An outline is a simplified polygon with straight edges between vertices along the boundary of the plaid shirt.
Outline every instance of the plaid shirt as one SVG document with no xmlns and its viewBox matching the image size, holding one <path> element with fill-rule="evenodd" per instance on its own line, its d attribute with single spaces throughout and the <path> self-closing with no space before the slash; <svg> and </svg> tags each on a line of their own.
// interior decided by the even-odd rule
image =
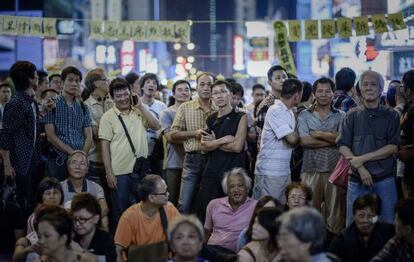
<svg viewBox="0 0 414 262">
<path fill-rule="evenodd" d="M 347 112 L 352 108 L 356 107 L 358 105 L 357 104 L 354 99 L 350 96 L 349 96 L 342 90 L 337 90 L 336 92 L 335 90 L 333 102 L 332 104 L 335 108 L 345 112 Z"/>
<path fill-rule="evenodd" d="M 212 103 L 209 111 L 204 111 L 199 102 L 198 98 L 184 103 L 178 108 L 178 109 L 173 123 L 171 127 L 171 131 L 193 131 L 204 128 L 206 125 L 206 120 L 209 115 L 217 111 L 216 106 Z M 200 141 L 193 137 L 184 141 L 183 143 L 185 151 L 188 152 L 201 151 L 201 146 Z"/>
<path fill-rule="evenodd" d="M 84 145 L 84 139 L 83 129 L 91 126 L 91 119 L 88 107 L 84 104 L 81 104 L 81 102 L 74 100 L 72 106 L 68 106 L 64 97 L 59 95 L 56 101 L 56 108 L 52 111 L 45 115 L 42 121 L 45 124 L 53 124 L 55 131 L 57 137 L 64 143 L 69 146 L 73 149 L 78 150 L 82 150 Z M 66 158 L 66 154 L 54 148 L 59 157 Z"/>
<path fill-rule="evenodd" d="M 389 240 L 384 247 L 374 258 L 369 261 L 372 262 L 380 262 L 387 261 L 391 262 L 395 261 L 402 262 L 410 262 L 414 261 L 414 256 L 412 253 L 411 248 L 408 243 L 400 239 L 396 236 L 395 236 Z"/>
</svg>

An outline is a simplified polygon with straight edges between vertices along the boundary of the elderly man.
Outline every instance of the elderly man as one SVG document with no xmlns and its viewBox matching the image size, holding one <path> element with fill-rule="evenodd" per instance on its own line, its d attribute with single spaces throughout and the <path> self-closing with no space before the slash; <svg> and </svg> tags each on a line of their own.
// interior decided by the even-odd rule
<svg viewBox="0 0 414 262">
<path fill-rule="evenodd" d="M 108 220 L 107 216 L 108 212 L 108 206 L 104 194 L 103 188 L 98 184 L 92 181 L 85 178 L 88 168 L 88 162 L 87 155 L 82 151 L 76 150 L 69 156 L 67 165 L 68 169 L 69 177 L 65 180 L 61 182 L 62 187 L 64 194 L 64 200 L 65 206 L 70 207 L 69 203 L 71 202 L 74 196 L 78 193 L 83 192 L 87 192 L 94 196 L 98 201 L 101 207 L 102 213 L 102 223 L 104 228 L 108 229 Z"/>
<path fill-rule="evenodd" d="M 315 209 L 308 207 L 300 207 L 288 211 L 278 218 L 277 220 L 280 225 L 279 232 L 277 238 L 281 254 L 284 260 L 284 261 L 295 262 L 309 261 L 316 262 L 326 262 L 331 261 L 323 251 L 324 245 L 325 226 L 321 214 Z"/>
<path fill-rule="evenodd" d="M 392 223 L 394 219 L 393 209 L 397 199 L 397 195 L 395 179 L 396 167 L 396 160 L 393 154 L 397 153 L 400 137 L 399 120 L 399 116 L 397 112 L 391 108 L 387 108 L 380 105 L 380 98 L 384 85 L 384 81 L 381 75 L 374 71 L 364 71 L 360 77 L 359 83 L 363 99 L 363 106 L 357 108 L 347 114 L 340 131 L 337 144 L 340 146 L 340 153 L 344 155 L 350 162 L 352 170 L 348 184 L 347 201 L 347 213 L 346 224 L 349 225 L 352 221 L 352 205 L 356 198 L 367 193 L 377 193 L 382 200 L 382 219 L 386 222 Z"/>
<path fill-rule="evenodd" d="M 241 231 L 248 226 L 256 205 L 257 201 L 249 197 L 248 194 L 251 188 L 251 180 L 244 169 L 240 168 L 235 168 L 225 174 L 222 181 L 223 190 L 227 197 L 219 198 L 213 200 L 208 204 L 206 214 L 206 220 L 204 225 L 206 238 L 209 251 L 213 253 L 232 255 L 237 251 L 237 242 Z M 204 256 L 209 259 L 207 255 Z"/>
<path fill-rule="evenodd" d="M 165 229 L 162 223 L 162 214 L 168 222 L 170 222 L 180 215 L 177 209 L 168 200 L 169 195 L 165 181 L 159 175 L 148 175 L 140 182 L 139 189 L 141 202 L 133 205 L 126 210 L 121 217 L 118 224 L 115 235 L 115 242 L 119 256 L 121 258 L 121 253 L 131 247 L 139 247 L 145 245 L 153 244 L 167 240 L 166 239 Z M 160 254 L 160 262 L 162 257 L 166 257 L 167 254 Z"/>
</svg>

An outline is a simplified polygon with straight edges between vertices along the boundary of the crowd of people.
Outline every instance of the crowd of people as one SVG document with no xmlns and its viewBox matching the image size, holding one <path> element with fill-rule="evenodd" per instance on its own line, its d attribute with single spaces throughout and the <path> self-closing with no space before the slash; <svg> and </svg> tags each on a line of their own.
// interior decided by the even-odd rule
<svg viewBox="0 0 414 262">
<path fill-rule="evenodd" d="M 205 72 L 198 73 L 195 89 L 186 79 L 174 82 L 170 98 L 155 74 L 149 73 L 140 76 L 134 73 L 108 80 L 105 70 L 98 68 L 88 71 L 85 76 L 74 66 L 65 67 L 60 74 L 46 74 L 29 61 L 17 61 L 9 70 L 9 81 L 0 82 L 0 175 L 1 179 L 0 230 L 0 261 L 289 261 L 414 261 L 414 255 L 414 70 L 407 71 L 401 80 L 392 80 L 384 93 L 384 76 L 370 69 L 358 76 L 351 68 L 341 68 L 333 79 L 322 77 L 311 83 L 289 74 L 281 65 L 271 66 L 266 77 L 270 92 L 260 83 L 251 87 L 253 102 L 247 106 L 244 102 L 244 87 L 234 79 L 216 79 L 215 75 Z M 342 167 L 346 168 L 343 184 L 333 183 L 330 177 Z"/>
</svg>

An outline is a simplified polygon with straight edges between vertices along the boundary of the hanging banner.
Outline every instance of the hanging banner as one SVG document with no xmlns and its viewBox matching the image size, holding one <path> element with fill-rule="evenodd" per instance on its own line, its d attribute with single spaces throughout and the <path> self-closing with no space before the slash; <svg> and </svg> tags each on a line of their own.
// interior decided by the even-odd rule
<svg viewBox="0 0 414 262">
<path fill-rule="evenodd" d="M 287 40 L 287 32 L 286 27 L 284 23 L 280 21 L 274 22 L 274 26 L 276 37 L 276 49 L 278 57 L 279 57 L 280 63 L 286 70 L 289 73 L 296 75 L 296 68 L 292 54 L 289 44 Z"/>
<path fill-rule="evenodd" d="M 369 16 L 360 16 L 362 17 L 358 17 L 354 18 L 354 26 L 356 34 L 356 36 L 362 36 L 367 35 L 369 34 L 368 17 Z"/>
<path fill-rule="evenodd" d="M 146 40 L 149 41 L 159 41 L 161 38 L 161 23 L 158 21 L 148 21 L 146 25 Z"/>
<path fill-rule="evenodd" d="M 340 38 L 348 38 L 352 36 L 352 20 L 348 18 L 337 18 L 337 26 L 338 34 Z"/>
<path fill-rule="evenodd" d="M 43 36 L 47 37 L 48 38 L 53 38 L 57 36 L 56 27 L 56 19 L 54 18 L 44 18 L 43 21 Z"/>
<path fill-rule="evenodd" d="M 179 21 L 175 22 L 175 41 L 177 42 L 190 43 L 190 31 L 191 27 L 189 22 L 188 21 L 182 22 L 177 22 Z"/>
<path fill-rule="evenodd" d="M 17 34 L 17 17 L 13 16 L 4 16 L 3 25 L 3 29 L 2 31 L 4 34 L 15 35 Z"/>
<path fill-rule="evenodd" d="M 135 21 L 131 22 L 131 39 L 135 41 L 145 41 L 146 35 L 146 22 L 144 21 Z"/>
<path fill-rule="evenodd" d="M 308 40 L 318 39 L 318 20 L 305 20 L 305 39 Z"/>
<path fill-rule="evenodd" d="M 129 40 L 131 37 L 131 23 L 129 22 L 119 22 L 118 24 L 117 39 L 122 40 Z"/>
<path fill-rule="evenodd" d="M 110 21 L 105 21 L 104 24 L 104 34 L 103 32 L 104 39 L 109 40 L 116 40 L 117 38 L 118 26 L 118 22 Z"/>
<path fill-rule="evenodd" d="M 375 32 L 376 33 L 383 33 L 388 32 L 388 30 L 385 15 L 383 14 L 379 14 L 381 15 L 372 15 L 371 17 L 371 21 L 372 21 Z"/>
<path fill-rule="evenodd" d="M 91 22 L 90 20 L 90 34 L 89 38 L 92 39 L 102 39 L 104 38 L 103 29 L 103 21 L 96 21 L 92 20 Z"/>
<path fill-rule="evenodd" d="M 336 33 L 335 26 L 335 20 L 331 19 L 323 19 L 325 20 L 321 20 L 321 32 L 322 38 L 326 39 L 329 38 L 334 38 Z"/>
<path fill-rule="evenodd" d="M 27 17 L 17 17 L 17 34 L 23 36 L 31 35 L 30 34 L 30 19 Z"/>
<path fill-rule="evenodd" d="M 288 21 L 289 31 L 289 41 L 301 41 L 302 39 L 301 21 L 302 20 L 290 20 Z"/>
<path fill-rule="evenodd" d="M 402 12 L 399 13 L 391 14 L 388 15 L 388 22 L 389 22 L 391 26 L 394 31 L 399 30 L 406 29 L 407 27 L 407 25 L 405 24 Z"/>
<path fill-rule="evenodd" d="M 162 23 L 161 30 L 161 37 L 164 41 L 173 42 L 175 41 L 175 24 L 173 23 Z"/>
<path fill-rule="evenodd" d="M 30 35 L 33 36 L 43 36 L 43 18 L 33 17 L 29 20 L 31 21 L 30 30 Z"/>
</svg>

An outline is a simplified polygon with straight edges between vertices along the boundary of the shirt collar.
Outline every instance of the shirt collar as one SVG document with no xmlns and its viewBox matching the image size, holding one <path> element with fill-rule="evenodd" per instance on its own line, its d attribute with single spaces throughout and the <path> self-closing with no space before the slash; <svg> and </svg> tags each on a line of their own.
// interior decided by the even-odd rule
<svg viewBox="0 0 414 262">
<path fill-rule="evenodd" d="M 69 192 L 73 192 L 77 193 L 76 192 L 73 185 L 70 181 L 70 179 L 67 179 L 68 190 Z M 87 192 L 87 184 L 86 179 L 83 179 L 83 182 L 81 192 Z"/>
<path fill-rule="evenodd" d="M 222 199 L 222 204 L 227 207 L 231 209 L 232 209 L 232 207 L 229 202 L 229 197 L 227 196 Z M 243 206 L 252 201 L 253 200 L 249 197 L 247 197 L 245 201 L 239 208 Z"/>
<path fill-rule="evenodd" d="M 199 101 L 200 98 L 198 97 L 194 99 L 194 103 L 195 109 L 199 109 L 203 110 Z M 213 103 L 211 99 L 210 100 L 210 110 L 208 111 L 216 111 L 218 109 L 216 105 Z"/>
<path fill-rule="evenodd" d="M 314 112 L 316 107 L 316 103 L 315 103 L 308 109 L 306 110 L 308 110 L 312 113 Z M 332 104 L 331 104 L 330 108 L 332 113 L 338 113 L 339 111 L 338 109 L 334 108 Z"/>
<path fill-rule="evenodd" d="M 120 115 L 128 115 L 128 114 L 121 112 L 114 104 L 113 109 L 114 111 L 117 116 Z M 133 107 L 131 107 L 131 111 L 129 112 L 137 111 L 137 109 Z"/>
</svg>

